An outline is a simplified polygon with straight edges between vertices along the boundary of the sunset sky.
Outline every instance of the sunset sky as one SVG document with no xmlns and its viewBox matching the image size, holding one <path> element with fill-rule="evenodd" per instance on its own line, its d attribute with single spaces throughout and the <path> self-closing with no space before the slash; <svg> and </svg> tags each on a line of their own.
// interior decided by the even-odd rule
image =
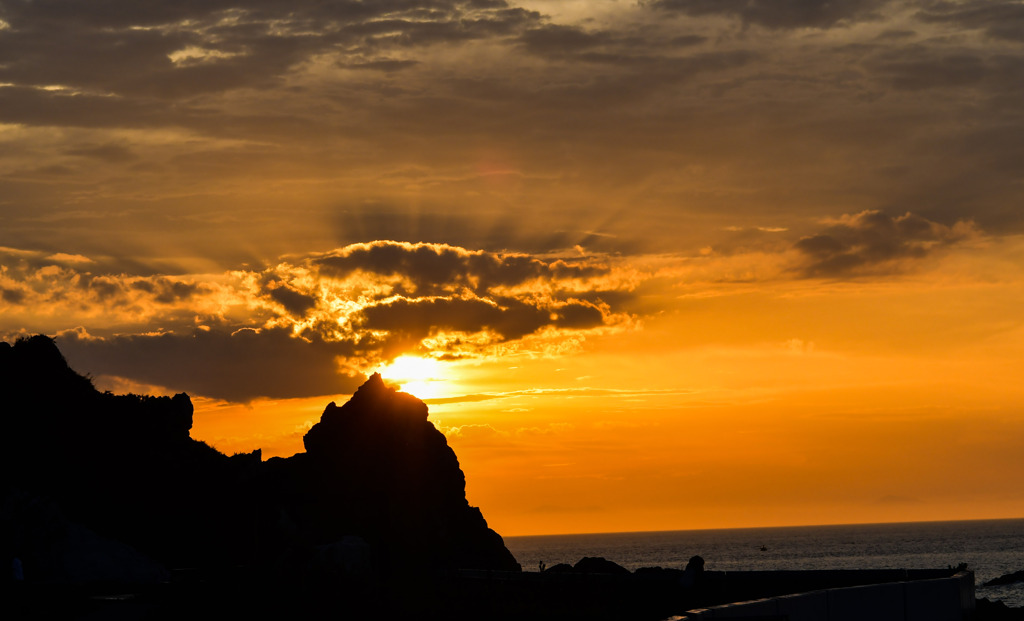
<svg viewBox="0 0 1024 621">
<path fill-rule="evenodd" d="M 104 391 L 191 395 L 196 408 L 193 436 L 229 453 L 262 448 L 264 457 L 301 452 L 301 437 L 331 400 L 341 403 L 375 370 L 428 402 L 432 420 L 447 436 L 465 471 L 469 499 L 502 535 L 1024 516 L 1024 64 L 1024 2 L 903 0 L 297 0 L 0 0 L 0 336 L 7 341 L 39 332 L 55 336 L 70 364 Z"/>
</svg>

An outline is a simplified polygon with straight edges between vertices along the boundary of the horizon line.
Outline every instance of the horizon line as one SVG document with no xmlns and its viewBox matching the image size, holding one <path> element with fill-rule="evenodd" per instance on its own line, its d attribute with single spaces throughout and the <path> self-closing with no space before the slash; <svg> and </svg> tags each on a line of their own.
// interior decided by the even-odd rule
<svg viewBox="0 0 1024 621">
<path fill-rule="evenodd" d="M 935 520 L 902 520 L 879 522 L 851 522 L 817 523 L 761 526 L 716 527 L 665 529 L 625 531 L 593 531 L 566 533 L 554 533 L 511 535 L 502 535 L 503 539 L 530 537 L 556 537 L 608 535 L 645 534 L 664 533 L 718 531 L 761 530 L 827 527 L 858 526 L 880 526 L 918 524 L 927 524 L 1006 521 L 1024 520 L 1024 516 L 1016 517 L 984 518 L 939 519 Z"/>
</svg>

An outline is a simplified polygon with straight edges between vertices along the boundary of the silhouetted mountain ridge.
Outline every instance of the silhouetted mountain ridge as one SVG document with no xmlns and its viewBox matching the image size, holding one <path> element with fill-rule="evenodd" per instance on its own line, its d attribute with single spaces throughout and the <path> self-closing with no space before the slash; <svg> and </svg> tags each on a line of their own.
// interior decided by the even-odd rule
<svg viewBox="0 0 1024 621">
<path fill-rule="evenodd" d="M 307 453 L 261 461 L 258 452 L 229 457 L 190 437 L 193 409 L 189 396 L 159 397 L 99 393 L 88 379 L 71 370 L 51 338 L 37 336 L 0 345 L 0 383 L 5 431 L 0 438 L 6 558 L 17 556 L 24 562 L 26 580 L 47 571 L 56 576 L 60 562 L 34 507 L 52 506 L 48 513 L 82 526 L 107 539 L 127 545 L 169 568 L 255 565 L 297 578 L 322 569 L 323 549 L 356 551 L 363 557 L 355 570 L 350 560 L 336 561 L 330 571 L 358 571 L 378 578 L 460 568 L 519 570 L 519 565 L 465 496 L 465 479 L 455 455 L 440 432 L 427 420 L 427 406 L 413 396 L 388 388 L 376 373 L 341 408 L 332 402 L 304 439 Z"/>
</svg>

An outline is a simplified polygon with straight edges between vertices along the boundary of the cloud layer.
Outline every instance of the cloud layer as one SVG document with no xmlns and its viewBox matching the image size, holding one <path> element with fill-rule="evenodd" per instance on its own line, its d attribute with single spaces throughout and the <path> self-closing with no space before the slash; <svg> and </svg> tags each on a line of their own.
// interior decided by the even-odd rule
<svg viewBox="0 0 1024 621">
<path fill-rule="evenodd" d="M 650 5 L 663 10 L 678 11 L 691 16 L 722 15 L 739 18 L 744 25 L 753 24 L 773 29 L 810 28 L 827 28 L 862 20 L 880 19 L 878 9 L 887 4 L 888 0 L 849 0 L 838 2 L 826 0 L 655 0 Z"/>
<path fill-rule="evenodd" d="M 902 267 L 901 262 L 907 259 L 920 259 L 935 251 L 975 236 L 978 232 L 970 223 L 960 222 L 953 226 L 945 226 L 910 213 L 893 217 L 879 211 L 867 211 L 851 216 L 845 216 L 819 233 L 801 238 L 794 246 L 804 257 L 805 263 L 800 268 L 805 276 L 834 277 L 869 273 L 882 271 L 886 273 Z"/>
<path fill-rule="evenodd" d="M 7 249 L 0 284 L 8 320 L 25 317 L 27 330 L 58 332 L 68 358 L 85 372 L 123 377 L 152 384 L 164 381 L 178 389 L 231 400 L 247 400 L 257 396 L 282 398 L 347 392 L 357 386 L 366 371 L 405 352 L 448 359 L 484 355 L 493 347 L 544 335 L 553 341 L 613 327 L 631 320 L 621 307 L 635 283 L 605 261 L 594 257 L 546 258 L 509 253 L 497 254 L 445 245 L 378 241 L 354 245 L 326 253 L 296 257 L 257 269 L 235 270 L 221 275 L 153 276 L 93 272 L 103 266 L 85 257 L 57 256 Z M 617 307 L 601 299 L 607 294 Z"/>
<path fill-rule="evenodd" d="M 910 211 L 945 225 L 969 219 L 990 233 L 1021 231 L 1019 173 L 1024 127 L 1017 112 L 1024 82 L 1018 3 L 995 2 L 657 0 L 576 7 L 551 16 L 529 3 L 454 0 L 358 2 L 81 3 L 53 0 L 4 3 L 0 14 L 0 189 L 6 218 L 0 245 L 90 256 L 116 256 L 145 263 L 200 257 L 218 268 L 378 239 L 443 243 L 492 251 L 555 252 L 581 245 L 590 251 L 628 254 L 698 250 L 712 228 L 763 226 L 793 228 L 839 213 Z"/>
<path fill-rule="evenodd" d="M 193 355 L 223 364 L 261 359 L 285 377 L 304 355 L 339 376 L 305 373 L 292 392 L 268 380 L 246 392 L 231 382 L 213 388 L 199 363 L 174 370 L 186 388 L 229 398 L 339 391 L 374 364 L 408 351 L 455 360 L 514 346 L 541 353 L 675 309 L 680 289 L 703 296 L 713 287 L 813 280 L 884 279 L 924 269 L 972 239 L 1024 232 L 1019 164 L 1024 158 L 1024 53 L 1019 2 L 649 0 L 636 3 L 561 3 L 494 0 L 384 0 L 377 2 L 152 2 L 5 1 L 0 10 L 0 330 L 10 333 L 66 331 L 78 354 L 103 373 L 155 377 L 142 361 L 161 349 L 174 361 Z"/>
<path fill-rule="evenodd" d="M 684 287 L 697 295 L 730 282 L 769 285 L 793 279 L 853 279 L 894 277 L 928 268 L 929 261 L 983 235 L 970 221 L 947 226 L 912 213 L 894 216 L 876 210 L 826 220 L 817 230 L 804 235 L 784 229 L 730 230 L 695 256 L 616 257 L 607 255 L 548 256 L 470 250 L 452 245 L 387 241 L 355 244 L 322 253 L 285 257 L 268 265 L 232 270 L 221 274 L 141 275 L 112 271 L 115 265 L 83 257 L 3 248 L 0 287 L 7 324 L 20 322 L 23 332 L 59 333 L 69 359 L 87 372 L 151 384 L 167 381 L 174 389 L 237 401 L 263 397 L 285 398 L 345 392 L 354 388 L 368 371 L 405 353 L 447 360 L 493 356 L 510 350 L 542 356 L 561 355 L 592 334 L 635 329 L 644 318 L 671 311 L 677 302 L 663 291 Z"/>
</svg>

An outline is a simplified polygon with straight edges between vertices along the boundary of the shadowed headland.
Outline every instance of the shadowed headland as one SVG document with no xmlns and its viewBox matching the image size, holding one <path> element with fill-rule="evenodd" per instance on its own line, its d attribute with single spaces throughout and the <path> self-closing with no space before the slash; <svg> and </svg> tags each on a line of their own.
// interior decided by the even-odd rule
<svg viewBox="0 0 1024 621">
<path fill-rule="evenodd" d="M 291 613 L 357 607 L 397 613 L 434 610 L 437 583 L 458 569 L 519 571 L 519 565 L 477 509 L 466 501 L 464 475 L 446 439 L 427 419 L 427 406 L 416 398 L 388 387 L 376 373 L 344 405 L 328 404 L 320 420 L 304 437 L 305 453 L 262 461 L 259 451 L 229 457 L 190 437 L 193 409 L 189 396 L 157 397 L 100 393 L 89 380 L 70 369 L 51 338 L 37 336 L 0 345 L 0 378 L 5 430 L 0 443 L 4 567 L 19 563 L 25 585 L 58 584 L 125 589 L 127 585 L 204 585 L 180 591 L 183 601 L 206 588 L 203 599 L 218 603 L 214 594 L 238 591 L 245 601 L 225 596 L 235 612 L 283 607 Z"/>
</svg>

